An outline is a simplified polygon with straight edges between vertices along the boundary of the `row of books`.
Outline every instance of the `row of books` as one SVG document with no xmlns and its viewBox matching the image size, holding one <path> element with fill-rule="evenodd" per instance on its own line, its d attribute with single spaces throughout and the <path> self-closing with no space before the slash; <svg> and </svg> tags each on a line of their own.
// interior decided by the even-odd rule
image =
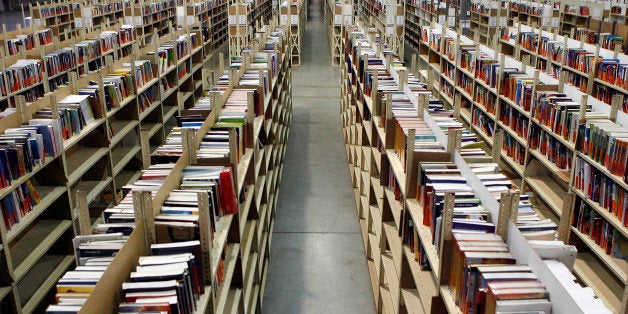
<svg viewBox="0 0 628 314">
<path fill-rule="evenodd" d="M 613 96 L 618 95 L 624 95 L 623 93 L 611 87 L 599 84 L 594 86 L 593 92 L 593 96 L 598 99 L 610 105 L 612 102 Z M 623 103 L 621 107 L 624 112 L 628 112 L 628 97 L 624 97 Z"/>
<path fill-rule="evenodd" d="M 500 112 L 499 116 L 499 120 L 506 126 L 517 133 L 518 136 L 524 139 L 528 139 L 529 129 L 529 121 L 528 117 L 519 111 L 505 103 L 502 103 Z"/>
<path fill-rule="evenodd" d="M 64 48 L 59 50 L 49 53 L 44 56 L 44 62 L 46 66 L 46 71 L 49 77 L 54 76 L 58 74 L 64 73 L 76 67 L 77 63 L 77 57 L 74 52 L 73 48 Z"/>
<path fill-rule="evenodd" d="M 44 7 L 39 9 L 40 15 L 40 16 L 44 18 L 51 17 L 58 15 L 65 14 L 72 12 L 74 7 L 70 5 L 65 5 L 59 4 L 61 5 L 57 5 L 49 7 Z"/>
<path fill-rule="evenodd" d="M 608 172 L 621 178 L 624 182 L 628 182 L 628 130 L 627 128 L 604 117 L 597 119 L 587 119 L 586 123 L 579 126 L 577 135 L 576 146 L 576 150 L 591 157 L 595 161 L 606 168 Z"/>
<path fill-rule="evenodd" d="M 35 31 L 35 37 L 37 37 L 38 41 L 41 46 L 44 46 L 53 43 L 53 34 L 52 29 L 48 28 L 46 28 Z"/>
<path fill-rule="evenodd" d="M 34 40 L 32 34 L 17 34 L 16 38 L 10 39 L 6 39 L 7 53 L 9 56 L 18 54 L 22 51 L 27 51 L 32 50 L 35 46 Z"/>
<path fill-rule="evenodd" d="M 202 275 L 203 266 L 201 259 L 199 241 L 188 241 L 169 244 L 155 244 L 151 246 L 152 256 L 140 256 L 136 270 L 131 273 L 127 282 L 123 283 L 122 287 L 123 295 L 122 302 L 119 306 L 119 313 L 135 313 L 152 312 L 180 314 L 187 313 L 193 313 L 197 308 L 197 301 L 201 295 L 204 287 Z"/>
<path fill-rule="evenodd" d="M 599 245 L 606 254 L 616 258 L 625 260 L 628 259 L 628 240 L 623 235 L 621 231 L 616 229 L 611 222 L 608 221 L 589 204 L 581 198 L 577 198 L 575 202 L 573 221 L 572 226 L 576 228 L 582 234 L 589 237 L 598 245 Z M 625 207 L 628 201 L 628 194 L 624 191 L 620 196 L 620 204 Z M 624 216 L 618 217 L 619 221 L 624 221 Z M 622 213 L 618 214 L 625 215 L 625 209 Z"/>
<path fill-rule="evenodd" d="M 564 12 L 567 13 L 580 14 L 578 15 L 588 16 L 589 14 L 590 8 L 587 6 L 582 6 L 570 5 L 566 4 L 564 7 Z"/>
<path fill-rule="evenodd" d="M 41 198 L 35 187 L 30 180 L 27 180 L 23 183 L 22 183 L 0 200 L 0 209 L 2 212 L 5 230 L 10 231 L 14 225 L 21 222 L 24 216 L 28 214 L 35 206 L 41 202 Z M 5 150 L 3 148 L 0 152 L 0 157 L 6 156 Z M 2 181 L 5 181 L 6 176 L 2 168 L 3 173 L 2 176 Z"/>
<path fill-rule="evenodd" d="M 580 191 L 586 197 L 593 202 L 599 204 L 600 207 L 607 210 L 613 214 L 624 226 L 628 226 L 628 221 L 626 214 L 627 199 L 628 191 L 606 173 L 600 170 L 583 158 L 577 157 L 574 172 L 574 188 Z"/>
<path fill-rule="evenodd" d="M 14 64 L 5 69 L 4 74 L 6 81 L 4 85 L 4 89 L 3 94 L 6 95 L 23 90 L 34 85 L 42 82 L 44 69 L 41 60 L 27 59 L 20 59 Z"/>
<path fill-rule="evenodd" d="M 596 77 L 601 80 L 609 83 L 613 85 L 618 86 L 624 89 L 628 89 L 628 82 L 627 78 L 628 74 L 628 64 L 622 64 L 619 59 L 604 59 L 599 62 L 599 67 L 597 72 Z"/>
<path fill-rule="evenodd" d="M 173 0 L 165 0 L 161 1 L 156 1 L 152 3 L 144 3 L 144 4 L 141 8 L 141 15 L 144 16 L 156 13 L 170 9 L 173 9 L 175 6 L 175 1 Z"/>
<path fill-rule="evenodd" d="M 76 266 L 74 270 L 66 272 L 56 284 L 55 304 L 47 306 L 46 313 L 78 313 L 111 263 L 118 252 L 126 242 L 127 236 L 120 233 L 103 234 L 78 236 L 73 239 L 73 243 L 76 262 Z"/>
</svg>

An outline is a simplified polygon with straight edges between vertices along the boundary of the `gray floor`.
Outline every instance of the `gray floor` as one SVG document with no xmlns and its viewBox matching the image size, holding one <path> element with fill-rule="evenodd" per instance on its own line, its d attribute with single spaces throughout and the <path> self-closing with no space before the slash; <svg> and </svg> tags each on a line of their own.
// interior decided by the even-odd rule
<svg viewBox="0 0 628 314">
<path fill-rule="evenodd" d="M 263 308 L 263 313 L 375 313 L 373 297 L 348 169 L 339 115 L 339 68 L 332 68 L 328 43 L 319 0 L 313 0 L 309 8 L 309 20 L 303 41 L 302 66 L 293 68 L 293 118 L 284 169 L 273 237 Z"/>
<path fill-rule="evenodd" d="M 13 11 L 8 11 L 0 13 L 0 33 L 2 30 L 2 24 L 5 24 L 7 31 L 11 31 L 17 29 L 16 24 L 22 24 L 22 28 L 27 26 L 25 21 L 23 18 L 21 10 L 15 10 Z M 27 8 L 24 13 L 25 13 L 26 17 L 31 16 Z"/>
</svg>

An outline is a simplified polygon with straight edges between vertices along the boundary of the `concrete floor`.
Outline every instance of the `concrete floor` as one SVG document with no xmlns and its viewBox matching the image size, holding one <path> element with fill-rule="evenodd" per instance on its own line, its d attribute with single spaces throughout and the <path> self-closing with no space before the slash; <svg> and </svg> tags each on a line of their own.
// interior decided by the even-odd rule
<svg viewBox="0 0 628 314">
<path fill-rule="evenodd" d="M 373 296 L 347 163 L 344 143 L 339 116 L 340 72 L 331 66 L 331 60 L 321 6 L 323 0 L 313 0 L 309 7 L 308 23 L 303 42 L 301 66 L 293 68 L 293 117 L 278 205 L 262 313 L 375 313 Z"/>
</svg>

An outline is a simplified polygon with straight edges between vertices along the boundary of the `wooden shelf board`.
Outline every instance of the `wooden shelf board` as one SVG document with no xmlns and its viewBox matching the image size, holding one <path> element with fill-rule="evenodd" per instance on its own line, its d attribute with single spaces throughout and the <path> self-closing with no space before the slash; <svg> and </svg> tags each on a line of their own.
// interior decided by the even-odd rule
<svg viewBox="0 0 628 314">
<path fill-rule="evenodd" d="M 439 294 L 436 277 L 432 270 L 422 270 L 418 261 L 415 260 L 415 256 L 408 245 L 404 245 L 404 254 L 407 261 L 419 295 L 421 296 L 422 305 L 425 312 L 430 312 L 432 307 L 432 299 Z"/>
<path fill-rule="evenodd" d="M 224 280 L 221 286 L 217 290 L 216 304 L 215 308 L 217 313 L 225 313 L 225 308 L 228 297 L 230 290 L 231 283 L 235 270 L 236 263 L 239 255 L 239 243 L 232 243 L 227 250 L 226 258 L 226 262 L 224 267 L 225 271 Z"/>
<path fill-rule="evenodd" d="M 448 313 L 453 314 L 461 314 L 460 308 L 455 304 L 451 291 L 448 285 L 442 285 L 444 286 L 440 286 L 440 293 L 443 300 Z"/>
<path fill-rule="evenodd" d="M 249 267 L 249 262 L 248 257 L 249 253 L 252 253 L 252 247 L 254 231 L 258 222 L 255 220 L 249 220 L 245 225 L 243 232 L 240 239 L 241 247 L 242 260 L 242 264 L 245 269 Z"/>
<path fill-rule="evenodd" d="M 221 219 L 217 221 L 214 234 L 214 238 L 211 255 L 211 261 L 218 261 L 223 251 L 232 222 L 234 214 L 230 214 L 228 215 L 224 215 L 219 218 Z M 211 272 L 212 276 L 215 274 L 219 263 L 213 263 Z"/>
<path fill-rule="evenodd" d="M 139 121 L 133 121 L 119 120 L 109 124 L 115 130 L 116 134 L 112 137 L 110 147 L 114 146 L 119 142 L 136 127 L 139 125 Z"/>
<path fill-rule="evenodd" d="M 74 262 L 74 256 L 56 255 L 46 255 L 28 272 L 21 281 L 17 283 L 17 290 L 22 306 L 22 311 L 26 313 L 33 312 L 37 306 L 54 286 L 61 277 Z"/>
<path fill-rule="evenodd" d="M 561 216 L 564 203 L 563 196 L 566 195 L 566 192 L 561 185 L 555 182 L 552 178 L 546 177 L 526 177 L 525 179 L 527 184 L 534 190 L 535 194 L 539 196 L 554 212 L 559 218 Z"/>
<path fill-rule="evenodd" d="M 394 197 L 394 193 L 391 189 L 387 188 L 384 188 L 384 194 L 386 195 L 386 199 L 391 209 L 393 216 L 394 221 L 398 229 L 399 227 L 400 229 L 401 223 L 402 206 Z"/>
<path fill-rule="evenodd" d="M 383 222 L 383 229 L 391 251 L 391 256 L 394 260 L 395 266 L 398 271 L 400 270 L 401 263 L 400 259 L 403 253 L 402 250 L 403 243 L 402 245 L 401 239 L 396 228 L 392 222 Z"/>
<path fill-rule="evenodd" d="M 238 309 L 242 300 L 242 289 L 238 288 L 233 288 L 235 289 L 230 289 L 229 293 L 227 297 L 226 304 L 224 308 L 224 313 L 236 314 L 239 312 Z"/>
<path fill-rule="evenodd" d="M 87 193 L 87 203 L 89 204 L 95 200 L 98 195 L 102 193 L 102 191 L 112 182 L 112 177 L 108 177 L 101 181 L 82 181 L 76 185 L 76 191 L 83 191 Z"/>
<path fill-rule="evenodd" d="M 369 271 L 369 275 L 371 280 L 373 295 L 375 300 L 377 300 L 379 296 L 379 281 L 378 279 L 379 273 L 376 273 L 375 266 L 372 260 L 367 260 L 367 266 Z"/>
<path fill-rule="evenodd" d="M 580 232 L 574 227 L 570 228 L 574 234 L 583 242 L 587 245 L 587 246 L 594 254 L 600 260 L 608 267 L 617 278 L 623 282 L 627 282 L 628 266 L 628 260 L 624 260 L 612 257 L 606 254 L 601 247 L 594 242 L 594 240 L 587 235 Z M 581 252 L 577 255 L 580 256 Z"/>
<path fill-rule="evenodd" d="M 237 194 L 241 193 L 243 186 L 244 188 L 246 175 L 250 166 L 253 155 L 253 149 L 247 149 L 246 153 L 242 156 L 241 157 L 239 162 L 237 166 L 237 176 L 238 180 L 237 185 Z"/>
<path fill-rule="evenodd" d="M 70 156 L 66 157 L 67 161 L 67 165 L 68 181 L 70 185 L 74 184 L 86 172 L 100 159 L 107 154 L 108 150 L 107 148 L 97 147 L 83 147 L 82 149 L 75 152 Z"/>
<path fill-rule="evenodd" d="M 114 166 L 113 171 L 114 176 L 121 172 L 128 163 L 132 160 L 134 156 L 141 152 L 141 146 L 134 146 L 132 147 L 119 147 L 115 149 L 111 152 L 112 162 Z"/>
<path fill-rule="evenodd" d="M 254 186 L 255 185 L 252 184 L 248 185 L 245 199 L 244 203 L 241 203 L 239 210 L 239 214 L 238 215 L 240 220 L 239 224 L 240 224 L 239 228 L 241 233 L 243 233 L 245 223 L 248 221 L 248 215 L 250 211 L 252 204 L 254 192 Z"/>
<path fill-rule="evenodd" d="M 395 313 L 392 300 L 391 297 L 391 293 L 387 287 L 380 287 L 380 292 L 381 296 L 382 304 L 380 304 L 382 314 L 383 313 Z"/>
<path fill-rule="evenodd" d="M 426 313 L 421 303 L 421 299 L 416 289 L 401 289 L 401 293 L 403 301 L 405 305 L 406 310 L 408 313 L 412 313 L 421 314 Z"/>
<path fill-rule="evenodd" d="M 37 224 L 33 225 L 31 229 L 10 248 L 12 261 L 15 268 L 14 273 L 15 280 L 19 281 L 38 261 L 72 225 L 71 220 L 39 220 Z"/>
<path fill-rule="evenodd" d="M 385 275 L 387 282 L 387 287 L 389 291 L 394 311 L 394 313 L 398 313 L 399 309 L 400 285 L 398 271 L 395 266 L 393 259 L 389 252 L 381 254 L 382 265 L 385 271 Z"/>
<path fill-rule="evenodd" d="M 617 281 L 608 272 L 601 270 L 599 263 L 596 257 L 589 253 L 583 252 L 579 252 L 576 259 L 574 267 L 574 271 L 576 275 L 584 284 L 593 289 L 595 293 L 604 303 L 608 307 L 614 311 L 618 311 L 621 306 L 621 299 L 624 287 L 617 284 Z"/>
</svg>

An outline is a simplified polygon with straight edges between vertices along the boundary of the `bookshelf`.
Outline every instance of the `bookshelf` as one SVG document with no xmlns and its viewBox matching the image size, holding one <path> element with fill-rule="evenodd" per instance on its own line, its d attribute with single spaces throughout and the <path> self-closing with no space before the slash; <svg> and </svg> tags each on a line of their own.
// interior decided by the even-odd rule
<svg viewBox="0 0 628 314">
<path fill-rule="evenodd" d="M 139 82 L 135 76 L 133 86 L 128 86 L 129 95 L 114 103 L 106 103 L 104 97 L 93 98 L 94 119 L 77 133 L 67 138 L 59 148 L 58 154 L 47 157 L 31 171 L 14 179 L 11 185 L 3 188 L 1 193 L 3 199 L 23 183 L 30 180 L 41 197 L 41 201 L 8 230 L 2 228 L 3 249 L 7 278 L 2 304 L 2 311 L 12 312 L 20 310 L 30 312 L 45 308 L 45 302 L 59 277 L 74 263 L 71 251 L 71 240 L 74 234 L 78 234 L 78 212 L 85 211 L 93 224 L 100 223 L 99 215 L 106 208 L 120 201 L 123 187 L 138 178 L 139 172 L 147 163 L 145 156 L 150 156 L 152 149 L 164 143 L 165 137 L 176 123 L 175 117 L 180 111 L 192 106 L 196 100 L 204 96 L 203 81 L 207 79 L 205 71 L 211 51 L 204 50 L 212 42 L 210 37 L 203 43 L 200 30 L 188 32 L 180 29 L 167 36 L 157 39 L 153 45 L 140 49 L 135 44 L 133 54 L 112 62 L 103 62 L 103 68 L 97 72 L 85 71 L 83 77 L 70 76 L 68 85 L 59 88 L 50 94 L 26 106 L 23 99 L 16 95 L 18 111 L 2 118 L 1 129 L 16 128 L 27 122 L 34 113 L 45 108 L 60 108 L 61 101 L 87 87 L 92 82 L 97 82 L 99 86 L 127 63 L 135 63 L 144 60 L 143 66 L 149 65 L 155 75 L 150 79 Z M 186 47 L 173 65 L 161 73 L 157 73 L 159 57 L 152 52 L 169 43 Z M 169 89 L 164 88 L 164 81 L 169 81 Z M 88 67 L 87 63 L 76 67 Z M 98 93 L 104 96 L 104 88 Z"/>
<path fill-rule="evenodd" d="M 29 6 L 31 9 L 32 27 L 36 29 L 47 27 L 52 29 L 55 36 L 62 40 L 67 40 L 73 37 L 75 28 L 74 21 L 75 23 L 74 13 L 79 10 L 80 6 L 79 4 L 73 1 L 67 1 L 60 0 L 56 1 L 49 1 Z"/>
<path fill-rule="evenodd" d="M 81 77 L 104 67 L 109 63 L 123 58 L 130 55 L 133 51 L 135 42 L 135 34 L 130 27 L 122 25 L 115 25 L 104 31 L 96 31 L 89 33 L 84 33 L 70 40 L 58 42 L 53 35 L 45 45 L 40 44 L 41 39 L 34 39 L 32 49 L 19 48 L 17 52 L 5 58 L 0 63 L 0 69 L 2 69 L 2 82 L 9 82 L 9 75 L 8 71 L 14 65 L 22 64 L 27 60 L 35 60 L 39 67 L 34 71 L 42 77 L 31 82 L 26 82 L 22 85 L 9 88 L 0 93 L 0 109 L 16 108 L 15 96 L 25 96 L 28 103 L 38 100 L 44 95 L 67 85 L 70 81 L 71 76 Z M 39 38 L 35 33 L 32 38 Z"/>
<path fill-rule="evenodd" d="M 404 5 L 400 2 L 391 0 L 382 2 L 368 0 L 360 1 L 361 14 L 360 17 L 369 23 L 382 34 L 385 34 L 385 43 L 395 51 L 395 53 L 403 59 L 404 45 Z"/>
<path fill-rule="evenodd" d="M 592 97 L 587 97 L 577 88 L 565 84 L 542 72 L 518 62 L 464 37 L 459 42 L 455 32 L 448 30 L 446 36 L 431 37 L 433 27 L 423 27 L 425 34 L 419 44 L 418 50 L 424 80 L 435 82 L 432 87 L 442 100 L 454 108 L 460 108 L 459 115 L 489 145 L 502 146 L 501 155 L 502 162 L 521 183 L 522 190 L 534 194 L 540 212 L 563 225 L 570 225 L 571 215 L 577 208 L 570 196 L 565 199 L 560 195 L 572 195 L 577 205 L 584 201 L 591 206 L 592 201 L 574 187 L 574 171 L 571 165 L 549 160 L 543 151 L 534 147 L 532 132 L 540 132 L 565 150 L 567 161 L 585 159 L 575 148 L 574 142 L 558 134 L 526 109 L 504 94 L 504 82 L 492 86 L 457 60 L 445 53 L 455 46 L 455 53 L 474 53 L 509 67 L 524 70 L 532 88 L 539 90 L 559 90 L 566 94 L 579 106 L 588 105 L 605 116 L 615 120 L 625 127 L 625 114 L 619 111 L 621 102 L 616 102 L 612 107 Z M 560 238 L 567 239 L 578 246 L 579 252 L 574 269 L 576 275 L 596 292 L 609 308 L 618 311 L 624 306 L 625 278 L 622 271 L 624 262 L 604 253 L 592 238 L 579 231 L 578 224 L 573 224 L 569 232 L 561 233 Z M 597 205 L 596 211 L 601 219 L 615 226 L 620 233 L 626 229 L 601 207 Z M 525 129 L 511 123 L 522 119 L 529 125 Z M 446 46 L 435 45 L 433 40 L 441 40 Z M 498 133 L 505 134 L 506 141 L 499 140 Z M 454 88 L 442 88 L 448 85 Z"/>
<path fill-rule="evenodd" d="M 289 6 L 287 1 L 281 3 L 280 10 L 280 25 L 290 25 L 289 29 L 290 31 L 290 41 L 293 51 L 291 52 L 292 58 L 292 66 L 299 66 L 301 61 L 301 44 L 306 26 L 307 14 L 307 6 L 301 1 L 290 1 Z"/>
<path fill-rule="evenodd" d="M 627 60 L 625 54 L 621 53 L 622 43 L 616 45 L 609 50 L 597 44 L 593 45 L 585 42 L 585 38 L 581 37 L 579 41 L 567 37 L 561 36 L 521 24 L 515 23 L 513 27 L 504 29 L 501 41 L 501 51 L 512 56 L 524 58 L 530 58 L 530 65 L 559 79 L 564 76 L 563 80 L 577 87 L 584 92 L 611 105 L 613 96 L 618 95 L 624 99 L 628 96 L 621 84 L 615 84 L 615 75 L 605 76 L 604 66 L 610 59 Z M 590 54 L 599 61 L 593 63 L 590 71 L 580 71 L 584 67 L 577 65 L 571 51 L 579 51 Z M 550 47 L 554 50 L 554 47 L 568 47 L 561 53 L 551 53 L 544 47 Z M 524 38 L 525 42 L 519 46 L 511 39 L 518 34 L 522 35 L 516 38 Z M 624 100 L 620 100 L 622 104 L 620 110 L 625 111 Z M 607 47 L 611 48 L 612 41 Z M 542 44 L 538 44 L 540 37 Z"/>
<path fill-rule="evenodd" d="M 326 1 L 324 7 L 324 14 L 329 43 L 333 66 L 337 66 L 341 65 L 343 56 L 341 36 L 343 25 L 350 25 L 353 20 L 353 5 L 346 1 L 342 2 L 338 2 Z"/>
<path fill-rule="evenodd" d="M 439 125 L 427 109 L 433 105 L 431 98 L 436 91 L 425 89 L 387 52 L 377 34 L 359 30 L 363 27 L 354 26 L 343 33 L 343 41 L 346 45 L 346 63 L 342 70 L 341 118 L 343 122 L 349 168 L 354 190 L 375 300 L 378 311 L 387 313 L 462 312 L 455 303 L 447 279 L 449 267 L 446 242 L 440 246 L 432 244 L 432 231 L 424 223 L 424 207 L 416 193 L 421 186 L 419 163 L 452 161 L 460 169 L 467 169 L 473 163 L 482 163 L 483 158 L 489 165 L 493 159 L 484 153 L 471 157 L 458 140 L 465 131 L 458 133 Z M 571 292 L 584 289 L 573 282 L 566 281 L 529 249 L 527 240 L 515 225 L 508 222 L 506 211 L 521 209 L 517 194 L 502 195 L 499 206 L 491 192 L 482 192 L 484 185 L 469 172 L 467 179 L 475 181 L 470 185 L 486 207 L 494 213 L 492 217 L 499 235 L 507 229 L 508 246 L 519 262 L 529 265 L 546 285 L 554 285 L 551 292 L 553 311 L 584 311 L 591 308 Z M 442 144 L 443 150 L 434 150 L 429 153 L 415 150 L 419 140 L 414 141 L 415 130 L 410 127 L 404 141 L 398 140 L 399 133 L 392 111 L 401 110 L 394 107 L 395 99 L 401 100 L 404 108 L 411 105 L 402 115 L 407 118 L 416 113 L 419 120 L 423 120 L 435 134 L 436 141 Z M 407 242 L 412 238 L 421 243 L 421 261 L 417 261 L 416 245 Z M 446 239 L 449 229 L 443 229 L 441 238 Z M 490 150 L 494 157 L 500 154 Z M 449 219 L 444 208 L 445 220 Z M 369 37 L 369 45 L 363 45 Z M 427 263 L 429 268 L 423 267 Z"/>
<path fill-rule="evenodd" d="M 162 184 L 154 194 L 146 193 L 144 200 L 140 199 L 141 193 L 134 194 L 134 211 L 141 216 L 158 218 L 163 204 L 172 191 L 179 188 L 182 174 L 186 167 L 195 164 L 199 166 L 230 165 L 235 172 L 235 187 L 238 198 L 238 209 L 236 213 L 223 215 L 217 222 L 213 236 L 206 234 L 200 238 L 208 246 L 202 247 L 208 257 L 209 275 L 213 283 L 217 270 L 223 268 L 222 283 L 210 285 L 206 283 L 205 290 L 196 303 L 197 311 L 204 313 L 247 312 L 257 312 L 261 310 L 277 201 L 291 117 L 291 61 L 287 33 L 277 29 L 281 35 L 273 39 L 264 31 L 257 39 L 264 44 L 249 53 L 243 53 L 242 61 L 233 63 L 229 71 L 209 93 L 211 111 L 205 111 L 204 120 L 197 133 L 185 133 L 193 140 L 185 145 L 180 155 L 174 157 L 176 162 Z M 138 257 L 144 255 L 153 239 L 163 237 L 163 233 L 154 235 L 156 228 L 153 219 L 138 219 L 134 230 L 107 270 L 82 309 L 87 312 L 107 310 L 113 312 L 118 309 L 122 284 L 137 264 Z M 204 135 L 217 123 L 222 111 L 231 106 L 239 106 L 240 100 L 233 100 L 243 91 L 247 96 L 244 103 L 248 109 L 246 116 L 246 128 L 251 131 L 246 133 L 246 138 L 236 139 L 235 132 L 231 132 L 229 143 L 230 154 L 227 160 L 202 158 L 197 149 L 203 140 Z M 270 83 L 267 87 L 251 85 L 245 82 L 248 75 L 256 75 Z M 238 157 L 236 142 L 240 140 L 247 144 L 244 154 Z M 184 112 L 192 114 L 202 113 L 199 107 L 195 106 Z M 259 99 L 255 101 L 253 90 L 259 91 Z M 254 115 L 255 106 L 260 106 L 261 111 Z M 261 55 L 268 58 L 266 63 L 261 62 Z M 207 221 L 198 223 L 208 227 Z"/>
</svg>

